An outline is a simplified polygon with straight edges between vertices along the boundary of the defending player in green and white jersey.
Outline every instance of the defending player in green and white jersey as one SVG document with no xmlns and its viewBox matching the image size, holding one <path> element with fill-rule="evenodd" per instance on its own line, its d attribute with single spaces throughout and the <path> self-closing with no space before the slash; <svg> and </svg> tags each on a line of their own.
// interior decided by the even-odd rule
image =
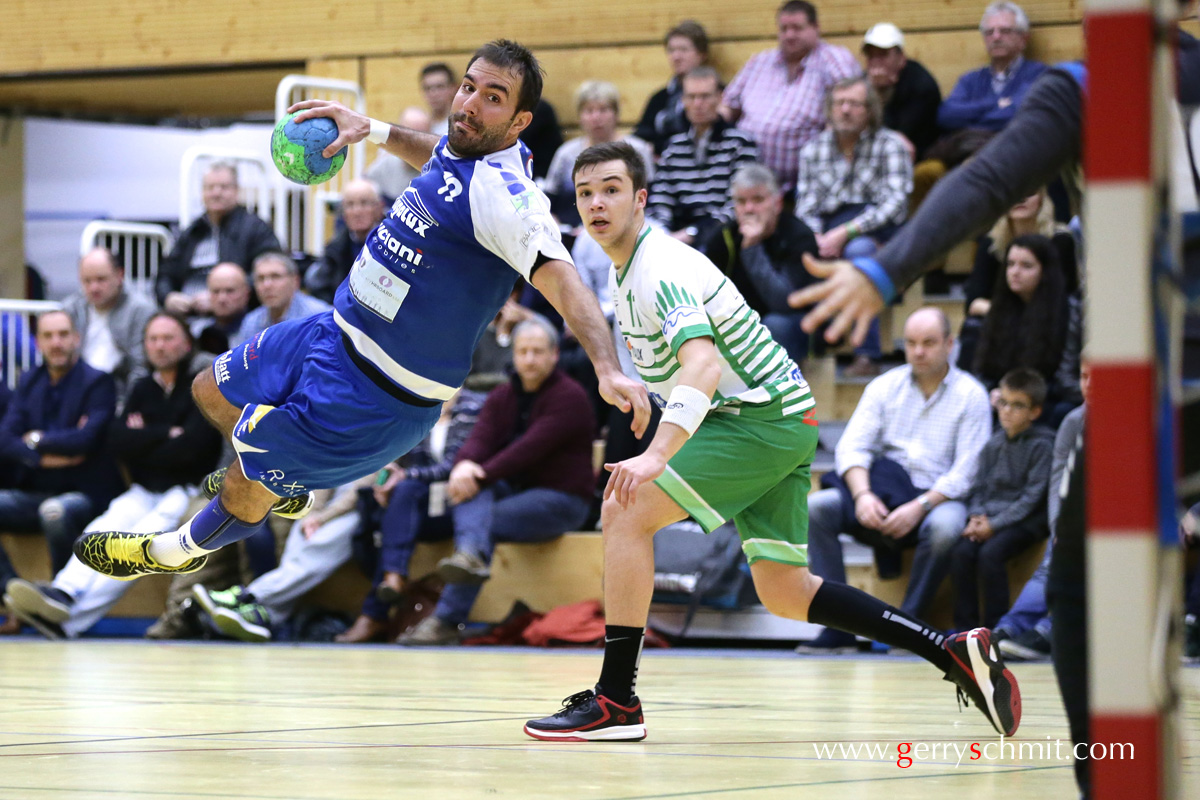
<svg viewBox="0 0 1200 800">
<path fill-rule="evenodd" d="M 798 368 L 759 320 L 759 315 L 749 307 L 736 287 L 700 252 L 647 224 L 638 235 L 631 260 L 619 271 L 610 271 L 610 286 L 621 331 L 639 373 L 660 408 L 678 383 L 680 363 L 676 355 L 684 341 L 700 336 L 713 339 L 722 373 L 712 400 L 712 409 L 760 419 L 777 419 L 811 410 L 816 404 Z"/>
<path fill-rule="evenodd" d="M 945 638 L 939 631 L 852 587 L 822 580 L 807 570 L 807 498 L 817 437 L 813 398 L 799 371 L 745 303 L 739 292 L 699 253 L 645 223 L 645 165 L 629 144 L 614 142 L 590 147 L 579 156 L 574 167 L 577 206 L 589 234 L 613 260 L 612 286 L 617 317 L 633 359 L 653 398 L 664 409 L 661 423 L 645 454 L 605 467 L 611 471 L 601 517 L 605 548 L 606 653 L 597 686 L 566 698 L 560 712 L 525 724 L 527 735 L 551 741 L 642 740 L 646 735 L 643 713 L 634 689 L 653 585 L 653 533 L 690 515 L 709 533 L 730 518 L 736 523 L 759 598 L 771 613 L 839 629 L 911 651 L 931 662 L 982 710 L 998 732 L 1012 736 L 1020 721 L 1020 690 L 982 628 Z"/>
</svg>

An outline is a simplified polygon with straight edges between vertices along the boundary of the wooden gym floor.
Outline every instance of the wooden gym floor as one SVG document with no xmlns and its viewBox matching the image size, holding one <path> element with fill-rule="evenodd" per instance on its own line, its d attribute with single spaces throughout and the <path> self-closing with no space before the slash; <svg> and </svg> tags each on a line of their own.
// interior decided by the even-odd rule
<svg viewBox="0 0 1200 800">
<path fill-rule="evenodd" d="M 1024 716 L 1017 744 L 1046 743 L 1043 754 L 985 751 L 996 740 L 978 710 L 957 711 L 953 688 L 917 658 L 874 655 L 829 658 L 799 657 L 785 651 L 647 651 L 638 688 L 647 706 L 649 739 L 635 744 L 550 744 L 526 738 L 520 729 L 525 718 L 552 713 L 561 698 L 591 685 L 599 668 L 599 651 L 459 648 L 410 651 L 392 647 L 272 646 L 89 641 L 52 643 L 22 638 L 0 644 L 0 799 L 329 800 L 378 800 L 382 798 L 838 798 L 1075 798 L 1069 761 L 1055 761 L 1054 740 L 1067 738 L 1066 724 L 1049 665 L 1014 665 L 1023 689 Z M 1183 796 L 1200 797 L 1200 668 L 1184 669 Z M 925 758 L 904 769 L 897 766 L 897 748 L 904 742 L 925 744 Z M 837 752 L 839 744 L 882 748 L 877 754 Z M 973 742 L 984 758 L 970 760 Z"/>
</svg>

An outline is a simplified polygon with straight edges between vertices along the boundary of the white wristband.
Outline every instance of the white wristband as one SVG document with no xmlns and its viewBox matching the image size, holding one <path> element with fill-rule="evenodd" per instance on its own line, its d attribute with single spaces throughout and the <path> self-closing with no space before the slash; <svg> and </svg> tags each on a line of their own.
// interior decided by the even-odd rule
<svg viewBox="0 0 1200 800">
<path fill-rule="evenodd" d="M 390 135 L 391 125 L 388 123 L 373 119 L 369 119 L 370 127 L 370 131 L 367 137 L 367 141 L 377 145 L 382 145 L 386 143 Z"/>
<path fill-rule="evenodd" d="M 709 411 L 711 399 L 701 391 L 693 387 L 684 385 L 678 385 L 672 390 L 662 414 L 662 422 L 668 422 L 677 425 L 685 430 L 690 438 L 699 426 Z"/>
</svg>

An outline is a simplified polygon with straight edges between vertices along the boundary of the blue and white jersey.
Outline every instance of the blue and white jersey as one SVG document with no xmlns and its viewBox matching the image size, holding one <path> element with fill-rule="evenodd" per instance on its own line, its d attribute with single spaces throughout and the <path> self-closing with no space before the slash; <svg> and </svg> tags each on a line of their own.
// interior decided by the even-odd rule
<svg viewBox="0 0 1200 800">
<path fill-rule="evenodd" d="M 334 319 L 359 354 L 405 390 L 427 399 L 446 400 L 465 381 L 476 344 L 510 293 L 518 276 L 528 278 L 539 253 L 571 263 L 544 194 L 533 184 L 530 152 L 522 142 L 480 158 L 461 158 L 452 154 L 443 136 L 422 172 L 396 201 L 388 215 L 368 237 L 348 277 L 335 292 Z"/>
</svg>

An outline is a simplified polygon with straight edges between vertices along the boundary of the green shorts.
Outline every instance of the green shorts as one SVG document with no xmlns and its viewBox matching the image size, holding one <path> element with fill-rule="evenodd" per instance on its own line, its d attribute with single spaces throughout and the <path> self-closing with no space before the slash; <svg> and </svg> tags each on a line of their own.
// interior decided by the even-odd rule
<svg viewBox="0 0 1200 800">
<path fill-rule="evenodd" d="M 761 559 L 807 567 L 808 510 L 807 499 L 811 484 L 810 466 L 817 446 L 818 430 L 815 419 L 795 415 L 778 420 L 751 419 L 728 413 L 717 412 L 709 414 L 655 483 L 710 533 L 729 519 L 735 520 L 749 564 Z"/>
</svg>

